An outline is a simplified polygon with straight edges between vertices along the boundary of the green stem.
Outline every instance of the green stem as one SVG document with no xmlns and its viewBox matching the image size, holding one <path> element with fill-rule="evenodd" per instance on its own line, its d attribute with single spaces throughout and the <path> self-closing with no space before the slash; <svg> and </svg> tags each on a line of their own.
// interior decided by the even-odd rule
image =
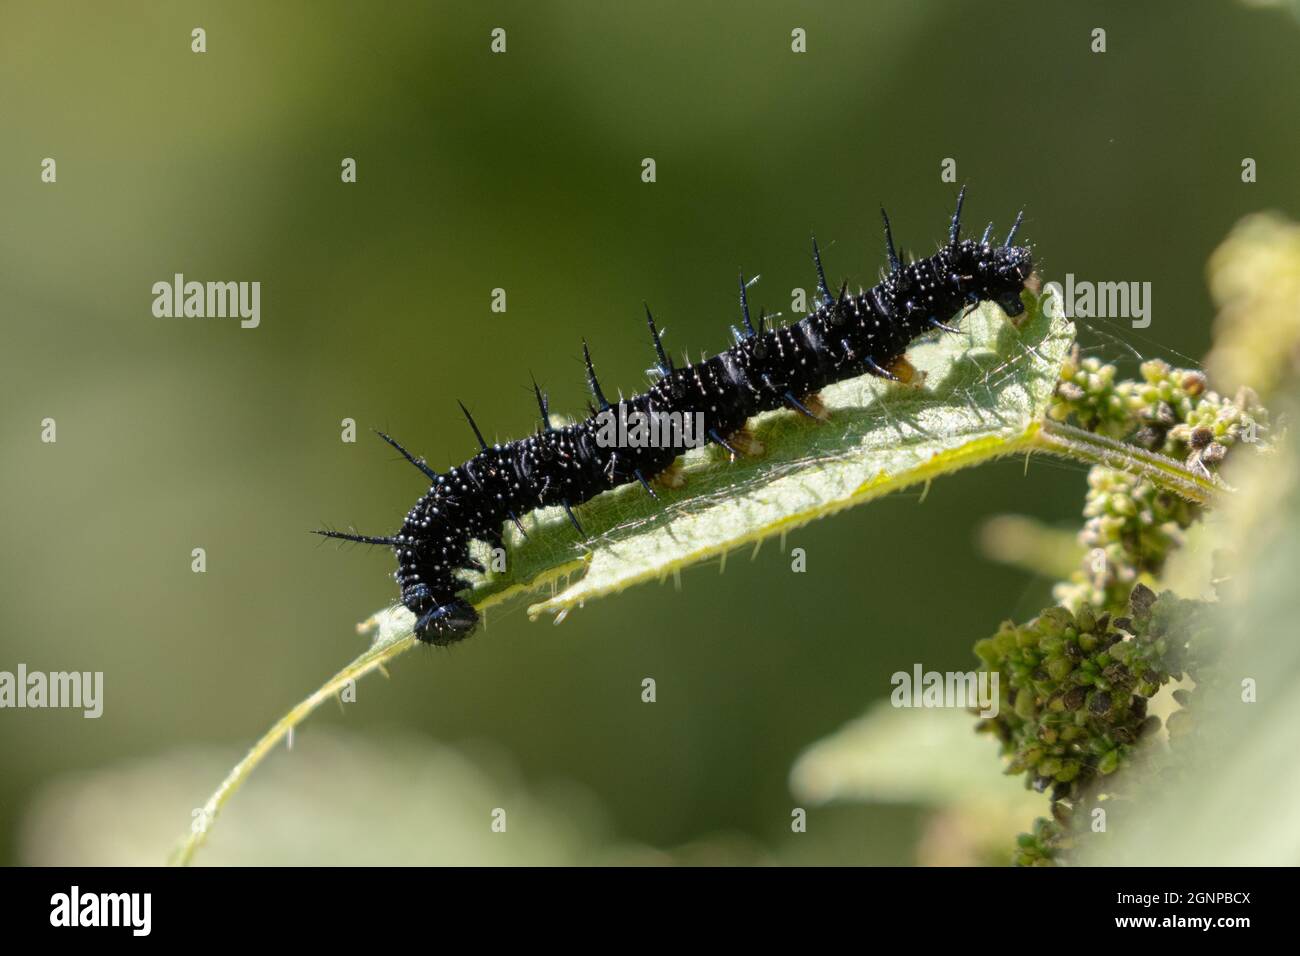
<svg viewBox="0 0 1300 956">
<path fill-rule="evenodd" d="M 1212 473 L 1197 474 L 1175 459 L 1050 419 L 1044 421 L 1030 444 L 1036 450 L 1092 464 L 1099 464 L 1139 476 L 1198 505 L 1209 506 L 1232 489 Z"/>
<path fill-rule="evenodd" d="M 268 754 L 292 733 L 293 729 L 322 703 L 338 693 L 348 684 L 375 670 L 383 670 L 385 663 L 412 647 L 415 642 L 414 636 L 407 636 L 372 648 L 358 657 L 273 725 L 253 746 L 246 755 L 229 773 L 201 810 L 201 817 L 170 858 L 174 865 L 188 865 L 203 842 L 214 820 L 224 805 Z M 374 618 L 358 630 L 372 625 Z"/>
</svg>

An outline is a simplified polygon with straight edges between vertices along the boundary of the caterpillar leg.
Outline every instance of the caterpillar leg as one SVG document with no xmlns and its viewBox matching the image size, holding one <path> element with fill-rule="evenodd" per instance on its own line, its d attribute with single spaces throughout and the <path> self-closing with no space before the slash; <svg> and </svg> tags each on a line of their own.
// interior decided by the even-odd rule
<svg viewBox="0 0 1300 956">
<path fill-rule="evenodd" d="M 909 362 L 905 355 L 901 355 L 886 365 L 886 369 L 898 382 L 918 387 L 924 384 L 925 373 L 919 371 Z"/>
<path fill-rule="evenodd" d="M 710 432 L 710 436 L 716 445 L 734 460 L 741 457 L 760 457 L 765 451 L 765 447 L 756 438 L 746 424 L 742 426 L 727 436 L 722 435 L 715 430 Z"/>
<path fill-rule="evenodd" d="M 786 393 L 787 405 L 809 420 L 817 422 L 824 423 L 830 419 L 830 411 L 823 403 L 819 393 L 814 392 L 806 395 L 801 399 L 795 398 L 792 393 Z"/>
<path fill-rule="evenodd" d="M 679 459 L 676 459 L 665 469 L 653 477 L 652 481 L 654 485 L 667 489 L 674 490 L 684 487 L 687 482 L 685 473 Z"/>
<path fill-rule="evenodd" d="M 761 457 L 766 451 L 765 446 L 757 438 L 747 425 L 743 427 L 729 436 L 728 440 L 730 445 L 744 457 Z"/>
<path fill-rule="evenodd" d="M 813 413 L 815 419 L 821 422 L 828 422 L 831 418 L 831 411 L 822 401 L 820 394 L 815 393 L 806 397 L 804 401 L 805 406 Z"/>
<path fill-rule="evenodd" d="M 419 615 L 415 628 L 415 635 L 421 642 L 433 645 L 444 646 L 464 639 L 473 631 L 480 617 L 469 603 L 460 598 L 453 598 L 450 602 L 427 609 L 421 614 L 419 610 L 412 608 Z"/>
</svg>

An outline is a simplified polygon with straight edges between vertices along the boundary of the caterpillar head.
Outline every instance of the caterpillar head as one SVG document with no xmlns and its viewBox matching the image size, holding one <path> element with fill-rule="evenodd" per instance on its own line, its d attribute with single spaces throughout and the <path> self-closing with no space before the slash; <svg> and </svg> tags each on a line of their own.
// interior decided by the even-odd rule
<svg viewBox="0 0 1300 956">
<path fill-rule="evenodd" d="M 951 220 L 946 254 L 948 264 L 953 270 L 949 278 L 958 293 L 971 303 L 992 299 L 1011 317 L 1022 315 L 1021 293 L 1033 275 L 1033 261 L 1029 246 L 1014 246 L 1015 237 L 1023 221 L 1023 210 L 1018 213 L 1001 246 L 990 242 L 993 230 L 991 221 L 979 241 L 961 240 L 961 216 L 966 189 L 964 185 L 958 192 L 956 208 Z M 897 261 L 888 220 L 882 209 L 891 261 L 896 267 Z"/>
<path fill-rule="evenodd" d="M 990 297 L 998 304 L 1008 316 L 1017 317 L 1025 310 L 1020 295 L 1033 274 L 1032 254 L 1028 246 L 1003 246 L 990 249 L 991 255 L 986 259 L 987 267 L 986 279 Z"/>
</svg>

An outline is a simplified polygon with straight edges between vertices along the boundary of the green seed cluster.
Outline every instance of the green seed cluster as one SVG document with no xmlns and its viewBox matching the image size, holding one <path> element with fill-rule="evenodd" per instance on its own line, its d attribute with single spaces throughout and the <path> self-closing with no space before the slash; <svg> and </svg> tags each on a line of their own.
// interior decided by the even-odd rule
<svg viewBox="0 0 1300 956">
<path fill-rule="evenodd" d="M 980 721 L 979 730 L 996 735 L 1009 762 L 1006 772 L 1025 775 L 1026 784 L 1039 791 L 1051 791 L 1054 820 L 1042 821 L 1019 841 L 1015 859 L 1019 864 L 1050 863 L 1055 852 L 1069 846 L 1073 809 L 1102 785 L 1100 781 L 1131 761 L 1136 744 L 1160 726 L 1159 718 L 1147 714 L 1147 702 L 1163 685 L 1186 671 L 1195 639 L 1202 602 L 1183 600 L 1168 591 L 1159 597 L 1140 583 L 1131 592 L 1127 616 L 1114 618 L 1082 606 L 1076 613 L 1056 605 L 1022 626 L 1006 622 L 995 636 L 979 642 L 974 648 L 988 670 L 999 672 L 1001 707 L 998 716 Z"/>
<path fill-rule="evenodd" d="M 1136 418 L 1116 382 L 1117 368 L 1094 357 L 1082 357 L 1077 344 L 1063 364 L 1053 400 L 1048 410 L 1048 416 L 1057 421 L 1073 420 L 1082 428 L 1117 439 L 1125 436 L 1135 430 Z"/>
<path fill-rule="evenodd" d="M 1136 627 L 1130 619 L 1113 622 L 1108 615 L 1097 616 L 1086 606 L 1076 614 L 1056 605 L 1022 626 L 1006 621 L 996 635 L 977 644 L 975 650 L 989 670 L 997 670 L 1007 699 L 999 716 L 983 721 L 981 728 L 997 734 L 1011 760 L 1008 772 L 1027 775 L 1028 782 L 1040 791 L 1052 788 L 1058 794 L 1068 794 L 1072 788 L 1059 786 L 1093 773 L 1108 774 L 1116 769 L 1126 750 L 1142 733 L 1147 720 L 1144 704 L 1169 677 L 1161 665 L 1165 642 L 1128 639 L 1118 628 L 1123 624 Z M 1153 593 L 1140 584 L 1134 591 L 1134 616 L 1149 614 Z"/>
<path fill-rule="evenodd" d="M 1068 833 L 1062 825 L 1053 820 L 1039 817 L 1034 823 L 1032 832 L 1018 835 L 1016 848 L 1012 858 L 1012 866 L 1055 866 L 1061 852 L 1070 848 Z"/>
<path fill-rule="evenodd" d="M 1143 574 L 1157 575 L 1171 552 L 1183 543 L 1184 531 L 1195 521 L 1200 509 L 1178 496 L 1130 473 L 1098 465 L 1089 471 L 1084 513 L 1086 521 L 1077 538 L 1085 553 L 1082 567 L 1066 582 L 1056 585 L 1053 594 L 1064 606 L 1082 611 L 1086 608 L 1121 613 L 1129 594 Z"/>
</svg>

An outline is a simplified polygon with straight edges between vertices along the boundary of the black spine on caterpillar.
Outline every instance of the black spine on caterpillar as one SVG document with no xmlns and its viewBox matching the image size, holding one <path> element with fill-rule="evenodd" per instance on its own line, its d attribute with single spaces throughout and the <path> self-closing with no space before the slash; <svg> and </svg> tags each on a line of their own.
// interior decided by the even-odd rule
<svg viewBox="0 0 1300 956">
<path fill-rule="evenodd" d="M 474 539 L 503 548 L 503 528 L 534 509 L 561 506 L 581 533 L 573 508 L 608 490 L 637 480 L 654 496 L 649 482 L 669 467 L 683 448 L 665 444 L 629 448 L 598 440 L 604 416 L 703 415 L 704 437 L 733 451 L 728 441 L 754 414 L 786 407 L 807 415 L 806 399 L 828 384 L 869 373 L 896 381 L 907 367 L 904 354 L 915 337 L 935 329 L 956 331 L 944 323 L 960 309 L 991 299 L 1012 317 L 1024 311 L 1019 296 L 1033 270 L 1030 248 L 1012 244 L 1022 217 L 1018 215 L 1003 244 L 990 244 L 991 224 L 979 241 L 959 238 L 964 188 L 959 194 L 947 244 L 930 257 L 904 264 L 896 252 L 887 215 L 882 211 L 890 270 L 879 284 L 856 296 L 831 294 L 814 240 L 819 300 L 817 309 L 791 326 L 767 328 L 761 316 L 756 328 L 751 320 L 742 275 L 740 297 L 744 327 L 731 348 L 697 364 L 676 369 L 667 356 L 649 310 L 645 312 L 656 354 L 658 379 L 646 392 L 611 405 L 602 394 L 585 342 L 583 346 L 589 385 L 598 406 L 586 421 L 557 428 L 552 426 L 545 396 L 534 386 L 544 426 L 536 435 L 489 447 L 467 409 L 461 406 L 481 449 L 472 459 L 440 476 L 387 435 L 380 436 L 431 479 L 430 489 L 414 504 L 396 535 L 376 537 L 321 530 L 328 537 L 391 546 L 397 555 L 401 601 L 416 616 L 415 635 L 428 644 L 446 645 L 467 637 L 478 621 L 477 611 L 458 593 L 471 585 L 462 572 L 485 570 L 472 559 L 469 546 Z"/>
</svg>

